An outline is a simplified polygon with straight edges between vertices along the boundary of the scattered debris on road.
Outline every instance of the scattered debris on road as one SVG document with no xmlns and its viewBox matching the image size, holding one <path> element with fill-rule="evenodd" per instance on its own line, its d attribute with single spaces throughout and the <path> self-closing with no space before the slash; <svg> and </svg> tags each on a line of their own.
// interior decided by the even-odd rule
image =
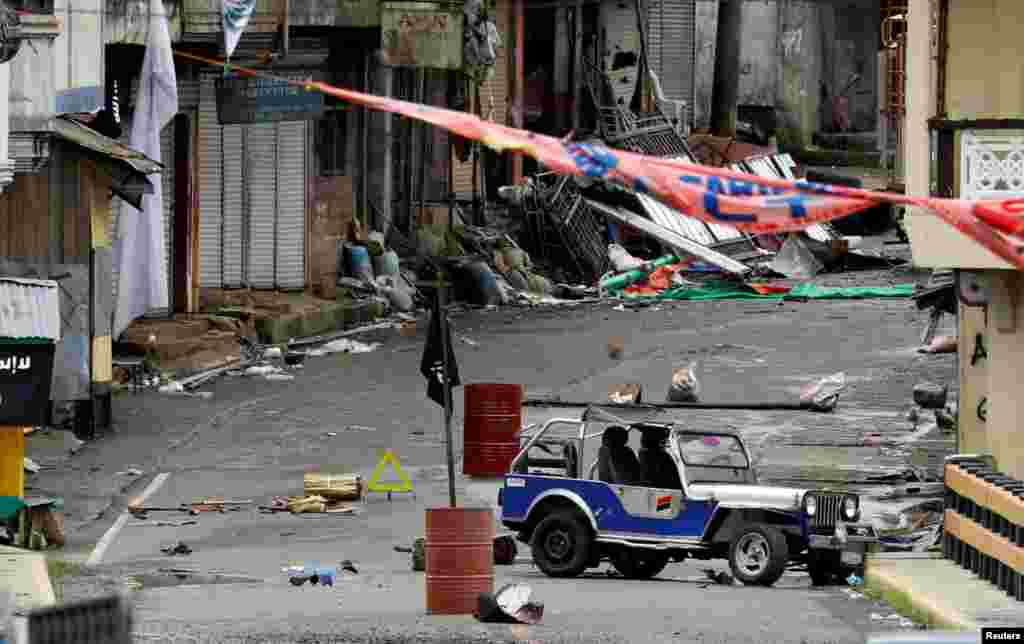
<svg viewBox="0 0 1024 644">
<path fill-rule="evenodd" d="M 608 396 L 610 401 L 617 404 L 637 404 L 641 402 L 642 396 L 642 385 L 635 383 L 629 383 L 627 384 L 616 385 L 611 387 Z"/>
<path fill-rule="evenodd" d="M 939 354 L 956 353 L 958 345 L 956 336 L 938 336 L 928 344 L 919 348 L 917 352 L 925 354 Z"/>
<path fill-rule="evenodd" d="M 365 485 L 360 476 L 353 474 L 329 474 L 317 472 L 304 474 L 304 494 L 308 497 L 318 496 L 323 498 L 327 501 L 357 501 L 363 498 L 365 491 Z"/>
<path fill-rule="evenodd" d="M 944 386 L 929 382 L 916 384 L 913 390 L 913 396 L 915 404 L 924 409 L 942 410 L 946 405 L 948 397 L 948 386 Z"/>
<path fill-rule="evenodd" d="M 845 372 L 839 372 L 823 378 L 802 390 L 800 396 L 800 401 L 805 404 L 819 411 L 832 411 L 836 407 L 840 395 L 847 387 Z"/>
<path fill-rule="evenodd" d="M 623 357 L 625 344 L 624 340 L 621 338 L 615 337 L 617 338 L 612 338 L 608 341 L 607 350 L 609 357 L 614 360 L 618 360 Z"/>
<path fill-rule="evenodd" d="M 514 565 L 518 550 L 514 536 L 503 535 L 495 538 L 493 547 L 494 553 L 494 563 L 497 565 Z"/>
<path fill-rule="evenodd" d="M 339 353 L 360 354 L 373 352 L 381 346 L 381 343 L 371 343 L 369 344 L 345 338 L 344 338 L 325 343 L 319 350 L 325 354 Z"/>
<path fill-rule="evenodd" d="M 27 457 L 23 459 L 23 466 L 25 471 L 32 473 L 38 473 L 41 469 L 39 465 Z"/>
<path fill-rule="evenodd" d="M 489 623 L 505 623 L 534 625 L 541 622 L 544 610 L 544 604 L 536 601 L 531 601 L 532 589 L 524 584 L 510 584 L 503 587 L 494 593 L 481 593 L 479 600 L 478 610 L 475 616 L 480 622 Z"/>
<path fill-rule="evenodd" d="M 677 403 L 694 403 L 698 402 L 700 387 L 696 374 L 696 363 L 691 362 L 688 367 L 677 369 L 673 372 L 671 382 L 667 395 L 667 401 Z"/>
<path fill-rule="evenodd" d="M 705 569 L 703 571 L 708 578 L 710 580 L 717 584 L 729 586 L 736 585 L 735 579 L 729 574 L 723 571 L 717 571 L 713 569 Z"/>
<path fill-rule="evenodd" d="M 181 527 L 194 525 L 198 525 L 198 522 L 194 520 L 175 522 L 169 521 L 162 521 L 140 522 L 125 524 L 129 527 Z"/>
<path fill-rule="evenodd" d="M 179 542 L 175 545 L 161 548 L 161 552 L 169 556 L 174 556 L 179 555 L 186 556 L 192 554 L 193 550 L 189 546 L 182 542 Z"/>
</svg>

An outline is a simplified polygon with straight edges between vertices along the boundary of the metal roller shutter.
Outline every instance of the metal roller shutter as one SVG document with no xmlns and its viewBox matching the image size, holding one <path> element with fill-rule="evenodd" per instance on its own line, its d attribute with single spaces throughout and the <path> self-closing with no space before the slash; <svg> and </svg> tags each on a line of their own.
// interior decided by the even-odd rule
<svg viewBox="0 0 1024 644">
<path fill-rule="evenodd" d="M 282 122 L 277 125 L 276 139 L 277 161 L 277 209 L 275 263 L 275 286 L 284 289 L 302 289 L 305 285 L 305 193 L 307 122 Z"/>
<path fill-rule="evenodd" d="M 183 79 L 179 76 L 178 83 L 179 112 L 190 112 L 198 109 L 200 98 L 200 83 L 199 79 Z"/>
<path fill-rule="evenodd" d="M 199 113 L 199 149 L 200 177 L 199 200 L 199 287 L 220 288 L 222 284 L 222 154 L 221 130 L 217 118 L 214 76 L 209 75 L 202 77 Z"/>
<path fill-rule="evenodd" d="M 246 125 L 245 146 L 245 157 L 246 167 L 245 178 L 248 207 L 248 244 L 246 282 L 251 288 L 270 289 L 275 287 L 276 227 L 277 145 L 277 126 L 272 123 Z"/>
<path fill-rule="evenodd" d="M 650 68 L 657 74 L 666 98 L 687 101 L 686 120 L 693 126 L 695 94 L 696 38 L 696 0 L 646 0 L 648 20 L 646 27 L 648 44 L 647 51 Z"/>
<path fill-rule="evenodd" d="M 245 206 L 244 177 L 245 166 L 244 159 L 244 125 L 225 125 L 222 129 L 223 163 L 223 251 L 222 255 L 223 267 L 222 271 L 223 286 L 227 288 L 236 288 L 244 285 Z"/>
</svg>

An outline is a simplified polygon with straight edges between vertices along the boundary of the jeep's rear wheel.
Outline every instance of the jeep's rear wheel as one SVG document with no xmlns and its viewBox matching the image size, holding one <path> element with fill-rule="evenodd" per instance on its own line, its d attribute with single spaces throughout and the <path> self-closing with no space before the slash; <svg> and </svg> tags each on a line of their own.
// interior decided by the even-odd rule
<svg viewBox="0 0 1024 644">
<path fill-rule="evenodd" d="M 729 561 L 734 577 L 747 585 L 772 586 L 783 574 L 789 558 L 789 550 L 785 537 L 781 531 L 771 525 L 756 525 L 742 529 L 731 543 L 729 551 Z"/>
<path fill-rule="evenodd" d="M 655 577 L 663 571 L 670 561 L 669 554 L 658 551 L 641 548 L 628 548 L 624 547 L 616 550 L 612 555 L 611 560 L 616 570 L 624 577 L 630 579 L 647 579 Z"/>
<path fill-rule="evenodd" d="M 578 514 L 570 511 L 561 511 L 553 514 L 541 520 L 534 530 L 531 541 L 533 559 L 542 572 L 551 577 L 574 577 L 579 575 L 585 570 L 590 559 L 593 539 L 590 529 Z"/>
</svg>

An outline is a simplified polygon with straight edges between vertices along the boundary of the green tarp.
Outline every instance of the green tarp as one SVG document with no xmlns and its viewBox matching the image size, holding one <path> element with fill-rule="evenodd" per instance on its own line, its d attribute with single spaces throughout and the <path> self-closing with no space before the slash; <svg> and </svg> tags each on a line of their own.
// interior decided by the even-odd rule
<svg viewBox="0 0 1024 644">
<path fill-rule="evenodd" d="M 627 295 L 627 297 L 638 298 L 652 297 L 656 299 L 681 301 L 686 300 L 706 300 L 747 299 L 777 301 L 784 299 L 863 299 L 886 298 L 909 298 L 915 293 L 915 284 L 904 284 L 886 287 L 823 287 L 808 283 L 798 285 L 785 294 L 761 294 L 744 285 L 723 282 L 710 283 L 697 287 L 679 287 L 662 292 L 655 296 L 635 295 Z"/>
</svg>

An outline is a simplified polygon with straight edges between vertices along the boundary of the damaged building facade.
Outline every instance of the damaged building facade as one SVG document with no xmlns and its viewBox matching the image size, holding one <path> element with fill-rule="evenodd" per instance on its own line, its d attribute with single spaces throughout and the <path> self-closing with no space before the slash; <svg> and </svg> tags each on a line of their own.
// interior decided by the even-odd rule
<svg viewBox="0 0 1024 644">
<path fill-rule="evenodd" d="M 149 186 L 148 177 L 161 171 L 159 163 L 129 149 L 66 113 L 98 109 L 102 102 L 102 40 L 97 25 L 102 5 L 99 1 L 80 3 L 71 15 L 66 4 L 49 2 L 14 3 L 13 12 L 4 7 L 5 37 L 16 34 L 21 38 L 3 42 L 0 78 L 6 112 L 0 141 L 3 193 L 0 198 L 0 277 L 55 282 L 59 290 L 60 340 L 56 343 L 51 397 L 62 411 L 68 410 L 76 432 L 87 435 L 109 423 L 112 370 L 111 314 L 112 306 L 110 220 L 112 194 L 130 204 L 127 209 L 135 212 Z M 4 301 L 7 312 L 22 310 L 23 302 Z M 38 320 L 42 328 L 50 321 Z"/>
<path fill-rule="evenodd" d="M 826 147 L 858 147 L 872 151 L 879 150 L 880 51 L 882 47 L 879 36 L 882 6 L 879 0 L 756 0 L 743 2 L 740 53 L 739 119 L 758 125 L 766 133 L 773 133 L 780 144 L 806 145 L 814 143 Z M 709 122 L 714 69 L 718 0 L 697 0 L 696 38 L 697 42 L 696 123 L 705 128 Z"/>
</svg>

